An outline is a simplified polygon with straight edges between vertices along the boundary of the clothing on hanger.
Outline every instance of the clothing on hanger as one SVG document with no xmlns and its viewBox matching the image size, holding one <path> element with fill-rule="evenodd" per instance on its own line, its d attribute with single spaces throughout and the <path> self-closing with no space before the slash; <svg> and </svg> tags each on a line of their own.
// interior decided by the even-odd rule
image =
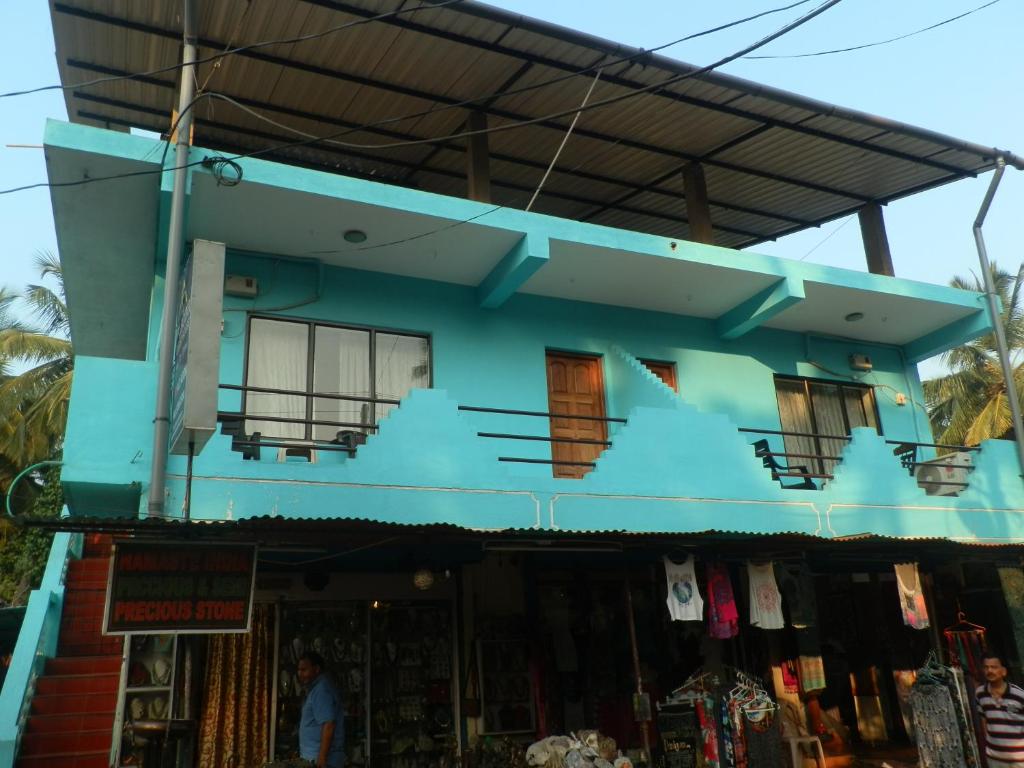
<svg viewBox="0 0 1024 768">
<path fill-rule="evenodd" d="M 804 629 L 815 626 L 817 622 L 816 597 L 814 577 L 806 563 L 776 563 L 776 577 L 779 589 L 784 599 L 791 626 L 797 629 Z"/>
<path fill-rule="evenodd" d="M 757 564 L 748 561 L 747 567 L 750 587 L 750 624 L 764 629 L 782 629 L 784 625 L 781 595 L 776 584 L 773 563 Z"/>
<path fill-rule="evenodd" d="M 696 709 L 701 730 L 703 744 L 704 768 L 720 768 L 718 745 L 718 730 L 714 698 L 708 693 L 696 700 Z"/>
<path fill-rule="evenodd" d="M 707 563 L 708 627 L 709 636 L 718 639 L 729 639 L 739 634 L 739 616 L 736 604 L 729 571 L 727 564 L 720 562 Z"/>
<path fill-rule="evenodd" d="M 676 564 L 664 556 L 663 560 L 665 569 L 667 585 L 667 596 L 666 601 L 671 618 L 675 621 L 701 621 L 703 617 L 703 600 L 699 593 L 694 570 L 694 558 L 690 556 L 681 564 Z"/>
<path fill-rule="evenodd" d="M 894 564 L 904 624 L 915 629 L 927 629 L 930 625 L 925 598 L 921 584 L 917 563 Z"/>
</svg>

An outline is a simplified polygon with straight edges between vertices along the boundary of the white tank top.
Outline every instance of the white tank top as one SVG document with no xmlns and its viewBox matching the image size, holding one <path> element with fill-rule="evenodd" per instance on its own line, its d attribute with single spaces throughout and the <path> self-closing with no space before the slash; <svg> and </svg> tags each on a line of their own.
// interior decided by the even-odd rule
<svg viewBox="0 0 1024 768">
<path fill-rule="evenodd" d="M 667 583 L 667 606 L 672 619 L 678 621 L 701 621 L 703 617 L 703 601 L 699 593 L 694 571 L 694 560 L 691 555 L 681 564 L 676 564 L 667 558 L 663 558 L 665 567 Z"/>
<path fill-rule="evenodd" d="M 782 629 L 784 625 L 784 620 L 781 608 L 781 596 L 776 583 L 773 563 L 761 564 L 747 563 L 750 591 L 750 624 L 764 629 Z"/>
</svg>

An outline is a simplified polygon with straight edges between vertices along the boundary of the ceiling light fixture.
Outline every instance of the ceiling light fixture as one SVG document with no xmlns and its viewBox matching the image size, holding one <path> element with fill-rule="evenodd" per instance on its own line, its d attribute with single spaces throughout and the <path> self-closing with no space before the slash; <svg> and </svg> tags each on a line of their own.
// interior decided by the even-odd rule
<svg viewBox="0 0 1024 768">
<path fill-rule="evenodd" d="M 350 243 L 357 244 L 365 242 L 367 240 L 367 236 L 364 231 L 356 229 L 351 229 L 344 232 L 343 235 L 344 240 Z"/>
<path fill-rule="evenodd" d="M 846 315 L 844 319 L 848 322 L 856 322 L 862 320 L 864 317 L 864 313 L 860 312 L 853 312 Z"/>
</svg>

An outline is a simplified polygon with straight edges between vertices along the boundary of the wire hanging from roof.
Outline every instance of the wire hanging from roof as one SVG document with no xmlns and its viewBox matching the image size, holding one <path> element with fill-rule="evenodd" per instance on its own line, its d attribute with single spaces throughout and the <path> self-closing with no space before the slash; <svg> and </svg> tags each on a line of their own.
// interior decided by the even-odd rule
<svg viewBox="0 0 1024 768">
<path fill-rule="evenodd" d="M 787 59 L 823 56 L 866 49 L 888 44 L 906 39 L 925 32 L 930 31 L 966 17 L 1000 2 L 1000 0 L 990 0 L 989 2 L 965 12 L 936 23 L 914 31 L 885 40 L 864 44 L 842 48 L 798 54 L 776 55 L 757 55 L 743 57 L 747 59 Z"/>
</svg>

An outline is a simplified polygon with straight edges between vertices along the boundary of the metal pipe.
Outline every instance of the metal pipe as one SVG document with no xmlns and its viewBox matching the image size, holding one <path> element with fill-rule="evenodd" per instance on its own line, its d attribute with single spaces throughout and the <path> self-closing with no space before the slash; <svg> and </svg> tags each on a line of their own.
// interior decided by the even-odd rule
<svg viewBox="0 0 1024 768">
<path fill-rule="evenodd" d="M 1014 372 L 1007 345 L 1004 328 L 999 310 L 986 247 L 982 231 L 984 222 L 1006 167 L 1004 159 L 1000 156 L 997 160 L 997 166 L 973 226 L 973 231 L 977 249 L 986 297 L 1010 408 L 1021 474 L 1024 478 L 1024 423 L 1022 419 L 1020 404 L 1015 384 Z"/>
<path fill-rule="evenodd" d="M 169 414 L 172 360 L 175 335 L 178 285 L 184 239 L 184 209 L 190 134 L 195 85 L 194 64 L 197 57 L 196 0 L 183 0 L 183 46 L 181 80 L 178 109 L 177 137 L 169 224 L 159 348 L 159 363 L 150 478 L 148 496 L 148 516 L 157 517 L 164 515 L 164 496 L 166 484 L 166 464 L 168 452 Z"/>
<path fill-rule="evenodd" d="M 56 460 L 45 460 L 33 464 L 25 468 L 15 476 L 8 487 L 5 497 L 5 509 L 8 517 L 14 517 L 11 504 L 14 493 L 15 487 L 23 477 L 38 468 L 46 466 L 58 466 L 62 464 L 62 461 Z"/>
</svg>

